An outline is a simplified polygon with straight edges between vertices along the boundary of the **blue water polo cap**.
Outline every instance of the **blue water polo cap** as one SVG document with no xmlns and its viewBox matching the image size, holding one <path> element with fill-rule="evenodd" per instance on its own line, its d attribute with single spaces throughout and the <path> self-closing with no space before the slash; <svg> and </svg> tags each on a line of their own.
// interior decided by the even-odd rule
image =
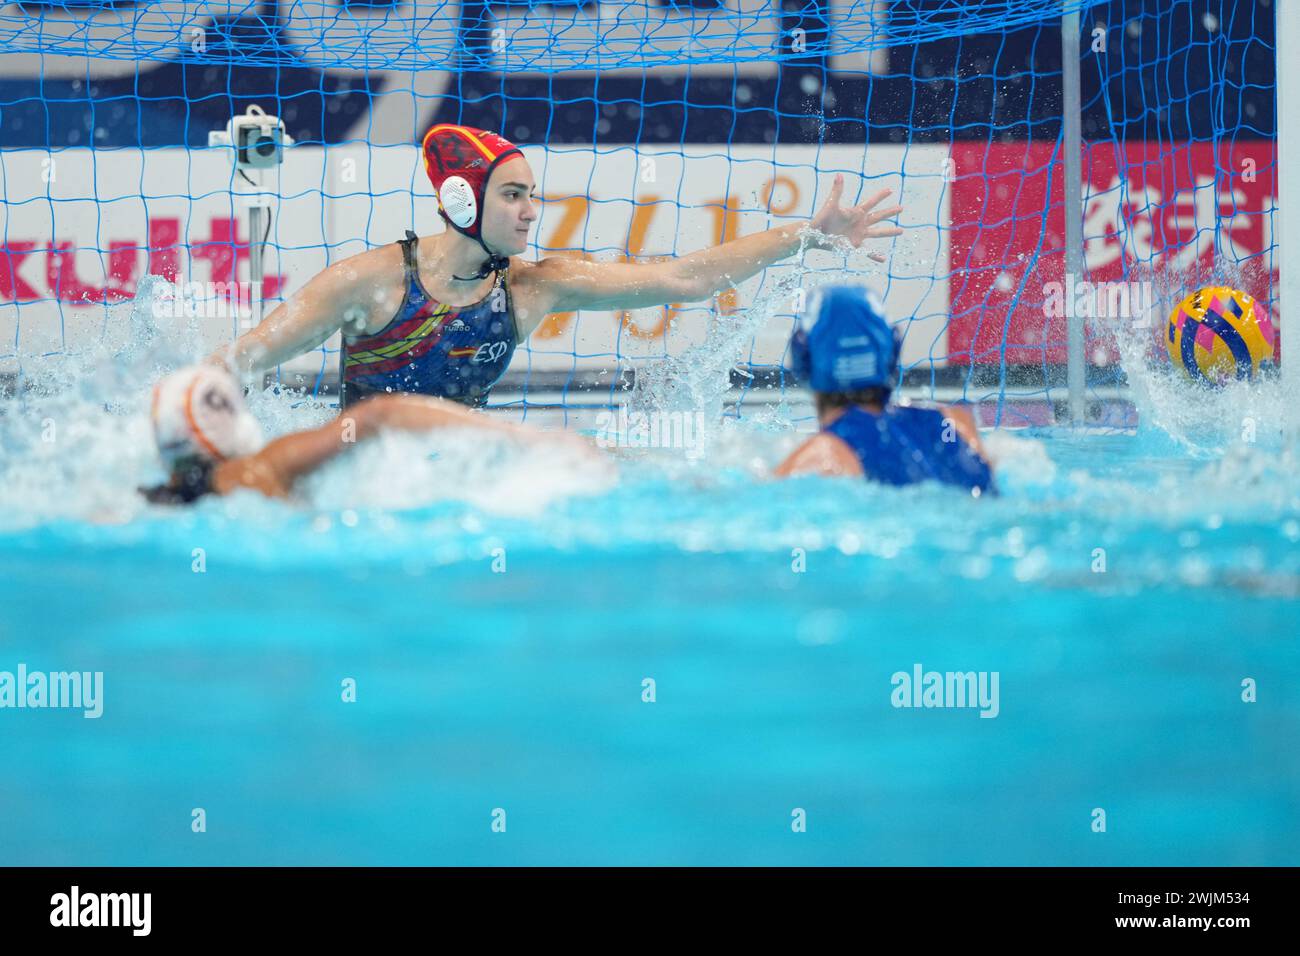
<svg viewBox="0 0 1300 956">
<path fill-rule="evenodd" d="M 901 334 L 888 325 L 880 297 L 864 284 L 833 284 L 816 288 L 797 319 L 790 343 L 791 367 L 793 374 L 818 392 L 843 392 L 872 387 L 895 388 L 898 383 Z"/>
</svg>

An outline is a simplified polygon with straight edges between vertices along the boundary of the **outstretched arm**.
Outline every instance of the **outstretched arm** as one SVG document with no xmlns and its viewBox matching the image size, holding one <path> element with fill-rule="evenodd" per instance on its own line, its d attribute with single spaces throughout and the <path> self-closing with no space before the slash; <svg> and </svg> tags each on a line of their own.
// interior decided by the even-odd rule
<svg viewBox="0 0 1300 956">
<path fill-rule="evenodd" d="M 257 375 L 319 346 L 348 322 L 362 322 L 374 306 L 379 277 L 377 269 L 384 264 L 377 258 L 363 253 L 329 267 L 314 277 L 289 299 L 270 312 L 257 327 L 242 335 L 234 342 L 215 351 L 206 361 L 225 366 L 238 376 Z"/>
<path fill-rule="evenodd" d="M 217 479 L 217 490 L 224 493 L 238 486 L 250 487 L 274 497 L 285 496 L 296 481 L 352 447 L 386 429 L 421 432 L 450 427 L 467 427 L 503 434 L 525 442 L 547 442 L 580 447 L 592 455 L 598 454 L 587 443 L 567 433 L 555 433 L 506 422 L 443 399 L 407 394 L 390 394 L 364 400 L 323 426 L 287 435 L 270 442 L 258 453 L 222 465 Z"/>
<path fill-rule="evenodd" d="M 787 224 L 680 257 L 647 263 L 607 263 L 557 257 L 544 260 L 547 279 L 549 313 L 582 309 L 631 309 L 683 301 L 696 301 L 733 286 L 798 251 L 805 231 L 810 228 L 827 236 L 846 240 L 856 249 L 867 239 L 897 236 L 904 232 L 899 226 L 879 224 L 902 211 L 902 206 L 875 209 L 892 191 L 883 189 L 858 206 L 841 208 L 844 178 L 839 174 L 825 205 L 811 221 Z M 810 235 L 808 248 L 829 248 L 832 242 Z"/>
</svg>

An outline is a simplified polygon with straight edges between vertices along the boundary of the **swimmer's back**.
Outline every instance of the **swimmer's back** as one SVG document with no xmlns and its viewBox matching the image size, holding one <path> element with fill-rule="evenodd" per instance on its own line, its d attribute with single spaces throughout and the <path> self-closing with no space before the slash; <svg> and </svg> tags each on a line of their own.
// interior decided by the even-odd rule
<svg viewBox="0 0 1300 956">
<path fill-rule="evenodd" d="M 936 409 L 904 405 L 890 405 L 877 414 L 853 405 L 822 430 L 843 442 L 855 455 L 869 479 L 892 485 L 906 485 L 930 480 L 985 492 L 992 489 L 992 473 L 987 463 L 962 436 L 949 417 Z"/>
</svg>

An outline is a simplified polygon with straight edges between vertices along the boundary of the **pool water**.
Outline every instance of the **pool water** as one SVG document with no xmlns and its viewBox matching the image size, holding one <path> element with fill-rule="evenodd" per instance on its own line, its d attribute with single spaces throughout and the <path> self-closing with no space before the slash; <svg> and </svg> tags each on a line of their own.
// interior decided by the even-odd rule
<svg viewBox="0 0 1300 956">
<path fill-rule="evenodd" d="M 616 451 L 617 476 L 555 452 L 490 445 L 468 435 L 382 439 L 326 469 L 297 507 L 242 494 L 182 511 L 143 507 L 130 488 L 156 477 L 138 409 L 80 403 L 53 413 L 11 402 L 0 424 L 0 669 L 103 671 L 105 704 L 98 720 L 72 710 L 0 710 L 0 864 L 1004 864 L 1295 865 L 1300 844 L 1300 483 L 1278 449 L 1232 441 L 1207 453 L 1163 432 L 990 432 L 1003 494 L 979 500 L 936 487 L 893 489 L 816 478 L 773 483 L 764 474 L 798 438 L 774 412 L 727 423 L 707 454 L 689 459 L 669 449 Z M 998 710 L 894 707 L 894 673 L 924 670 L 998 673 Z M 280 431 L 321 421 L 329 411 L 265 395 L 258 413 Z M 64 427 L 57 442 L 39 443 L 39 424 L 52 416 Z"/>
</svg>

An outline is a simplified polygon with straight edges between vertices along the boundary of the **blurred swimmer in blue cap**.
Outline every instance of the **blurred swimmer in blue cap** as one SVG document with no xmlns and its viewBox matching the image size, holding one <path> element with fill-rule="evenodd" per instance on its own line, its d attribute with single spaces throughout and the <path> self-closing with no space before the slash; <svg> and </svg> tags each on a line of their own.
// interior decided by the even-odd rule
<svg viewBox="0 0 1300 956">
<path fill-rule="evenodd" d="M 835 284 L 816 288 L 800 315 L 789 345 L 792 373 L 814 391 L 820 431 L 797 448 L 776 470 L 778 477 L 805 474 L 862 477 L 887 484 L 902 485 L 931 481 L 960 486 L 976 496 L 994 491 L 993 478 L 973 417 L 967 409 L 948 406 L 928 408 L 890 402 L 899 381 L 900 334 L 888 325 L 880 298 L 864 284 Z"/>
</svg>

